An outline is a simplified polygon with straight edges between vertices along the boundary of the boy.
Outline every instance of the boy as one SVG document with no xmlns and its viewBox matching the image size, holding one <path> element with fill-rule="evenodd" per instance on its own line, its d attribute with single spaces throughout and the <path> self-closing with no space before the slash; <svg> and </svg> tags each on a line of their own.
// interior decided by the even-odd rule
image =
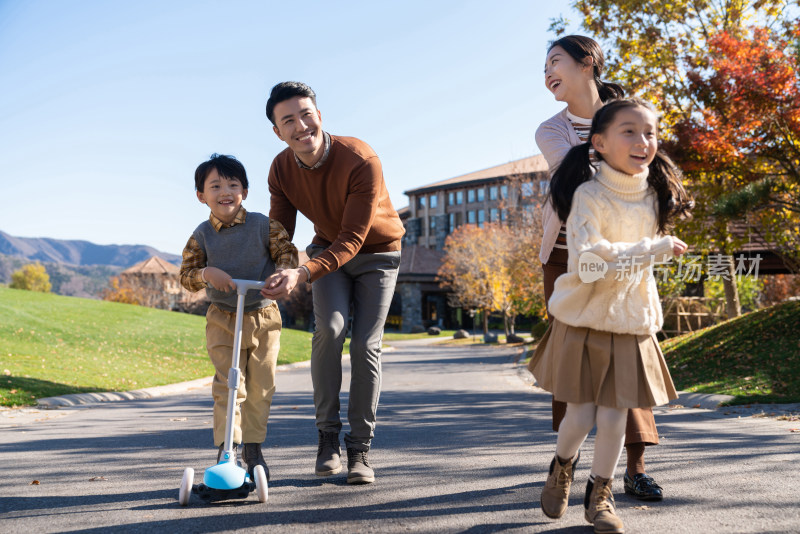
<svg viewBox="0 0 800 534">
<path fill-rule="evenodd" d="M 248 182 L 243 165 L 233 156 L 213 154 L 210 159 L 196 167 L 195 182 L 197 198 L 211 209 L 209 220 L 200 224 L 189 239 L 183 252 L 180 279 L 183 286 L 194 292 L 204 288 L 211 303 L 207 313 L 207 351 L 216 371 L 212 385 L 214 443 L 219 445 L 218 462 L 224 446 L 228 393 L 227 376 L 231 365 L 237 294 L 232 279 L 264 280 L 275 272 L 296 267 L 298 263 L 297 251 L 282 224 L 259 213 L 248 212 L 241 206 L 248 193 Z M 266 299 L 256 292 L 249 292 L 245 299 L 240 360 L 243 384 L 239 386 L 234 427 L 234 453 L 239 443 L 243 443 L 242 458 L 252 479 L 255 465 L 262 465 L 269 480 L 269 472 L 261 450 L 264 441 L 272 397 L 275 390 L 275 369 L 278 355 L 281 320 L 277 304 Z"/>
</svg>

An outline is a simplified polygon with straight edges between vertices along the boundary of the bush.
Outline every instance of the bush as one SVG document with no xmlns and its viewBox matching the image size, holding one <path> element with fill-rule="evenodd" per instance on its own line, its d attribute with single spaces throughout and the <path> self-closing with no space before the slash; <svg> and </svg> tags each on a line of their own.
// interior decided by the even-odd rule
<svg viewBox="0 0 800 534">
<path fill-rule="evenodd" d="M 48 293 L 51 291 L 51 285 L 49 277 L 44 267 L 40 262 L 26 265 L 12 274 L 12 280 L 9 286 L 10 288 L 34 291 Z"/>
</svg>

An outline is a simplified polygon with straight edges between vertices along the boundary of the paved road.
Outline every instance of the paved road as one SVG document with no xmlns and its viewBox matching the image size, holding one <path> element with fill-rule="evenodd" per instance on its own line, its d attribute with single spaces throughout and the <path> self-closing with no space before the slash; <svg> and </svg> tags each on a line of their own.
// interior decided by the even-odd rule
<svg viewBox="0 0 800 534">
<path fill-rule="evenodd" d="M 188 508 L 179 507 L 176 498 L 183 468 L 193 466 L 199 474 L 214 460 L 210 426 L 210 390 L 205 388 L 174 396 L 48 411 L 0 414 L 0 532 L 199 532 L 540 532 L 591 533 L 582 517 L 582 495 L 592 448 L 588 441 L 566 516 L 557 522 L 546 519 L 538 508 L 538 499 L 556 438 L 549 430 L 549 397 L 526 384 L 526 374 L 514 363 L 518 352 L 496 347 L 442 347 L 405 343 L 386 355 L 378 431 L 370 456 L 378 478 L 372 486 L 347 486 L 344 473 L 326 479 L 312 475 L 316 445 L 309 369 L 281 371 L 269 429 L 266 454 L 273 474 L 269 502 L 260 505 L 253 494 L 248 501 L 209 505 L 194 499 Z M 663 444 L 648 451 L 648 467 L 666 489 L 668 500 L 647 506 L 626 497 L 617 484 L 617 505 L 629 533 L 800 532 L 800 434 L 789 431 L 800 423 L 686 407 L 656 411 Z"/>
</svg>

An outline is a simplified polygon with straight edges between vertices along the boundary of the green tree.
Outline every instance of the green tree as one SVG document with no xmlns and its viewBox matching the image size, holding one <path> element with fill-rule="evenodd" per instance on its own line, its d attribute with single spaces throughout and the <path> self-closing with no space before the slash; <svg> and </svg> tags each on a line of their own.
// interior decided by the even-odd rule
<svg viewBox="0 0 800 534">
<path fill-rule="evenodd" d="M 51 285 L 49 277 L 44 266 L 40 262 L 25 265 L 20 269 L 14 272 L 11 277 L 12 280 L 9 286 L 11 288 L 27 290 L 48 293 L 51 291 Z"/>
</svg>

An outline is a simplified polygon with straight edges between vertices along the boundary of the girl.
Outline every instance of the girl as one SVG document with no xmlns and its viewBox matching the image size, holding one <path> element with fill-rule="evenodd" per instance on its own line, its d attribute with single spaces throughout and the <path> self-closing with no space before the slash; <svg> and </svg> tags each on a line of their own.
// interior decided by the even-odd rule
<svg viewBox="0 0 800 534">
<path fill-rule="evenodd" d="M 589 432 L 597 424 L 594 455 L 584 503 L 586 520 L 593 524 L 595 532 L 614 533 L 625 531 L 621 520 L 616 516 L 611 488 L 612 477 L 623 445 L 628 408 L 647 408 L 678 398 L 655 335 L 662 325 L 663 319 L 655 282 L 646 267 L 684 253 L 688 247 L 680 239 L 666 234 L 671 218 L 688 213 L 691 202 L 682 186 L 679 173 L 666 156 L 657 151 L 657 117 L 645 102 L 631 98 L 611 101 L 596 112 L 588 134 L 589 140 L 569 150 L 553 176 L 549 197 L 559 218 L 567 221 L 568 271 L 556 280 L 549 303 L 552 322 L 529 364 L 540 386 L 568 404 L 558 432 L 556 451 L 541 498 L 541 506 L 547 517 L 560 518 L 566 510 L 576 455 Z M 593 281 L 586 277 L 588 263 L 609 267 L 602 277 Z M 589 151 L 593 148 L 600 163 L 595 174 Z"/>
<path fill-rule="evenodd" d="M 567 103 L 566 108 L 540 125 L 536 132 L 536 142 L 553 173 L 571 147 L 587 141 L 592 116 L 608 100 L 624 96 L 624 90 L 618 85 L 600 80 L 604 65 L 604 56 L 597 42 L 588 37 L 572 35 L 554 41 L 548 51 L 545 68 L 545 83 L 557 100 Z M 627 467 L 624 478 L 625 491 L 639 499 L 648 500 L 662 500 L 664 490 L 646 473 L 644 457 L 645 446 L 658 444 L 659 440 L 652 409 L 630 409 L 626 429 Z M 567 248 L 565 227 L 550 204 L 546 203 L 543 214 L 544 232 L 540 255 L 543 266 L 545 300 L 549 301 L 556 278 L 567 272 Z M 557 431 L 566 409 L 566 403 L 552 398 L 553 430 Z"/>
</svg>

